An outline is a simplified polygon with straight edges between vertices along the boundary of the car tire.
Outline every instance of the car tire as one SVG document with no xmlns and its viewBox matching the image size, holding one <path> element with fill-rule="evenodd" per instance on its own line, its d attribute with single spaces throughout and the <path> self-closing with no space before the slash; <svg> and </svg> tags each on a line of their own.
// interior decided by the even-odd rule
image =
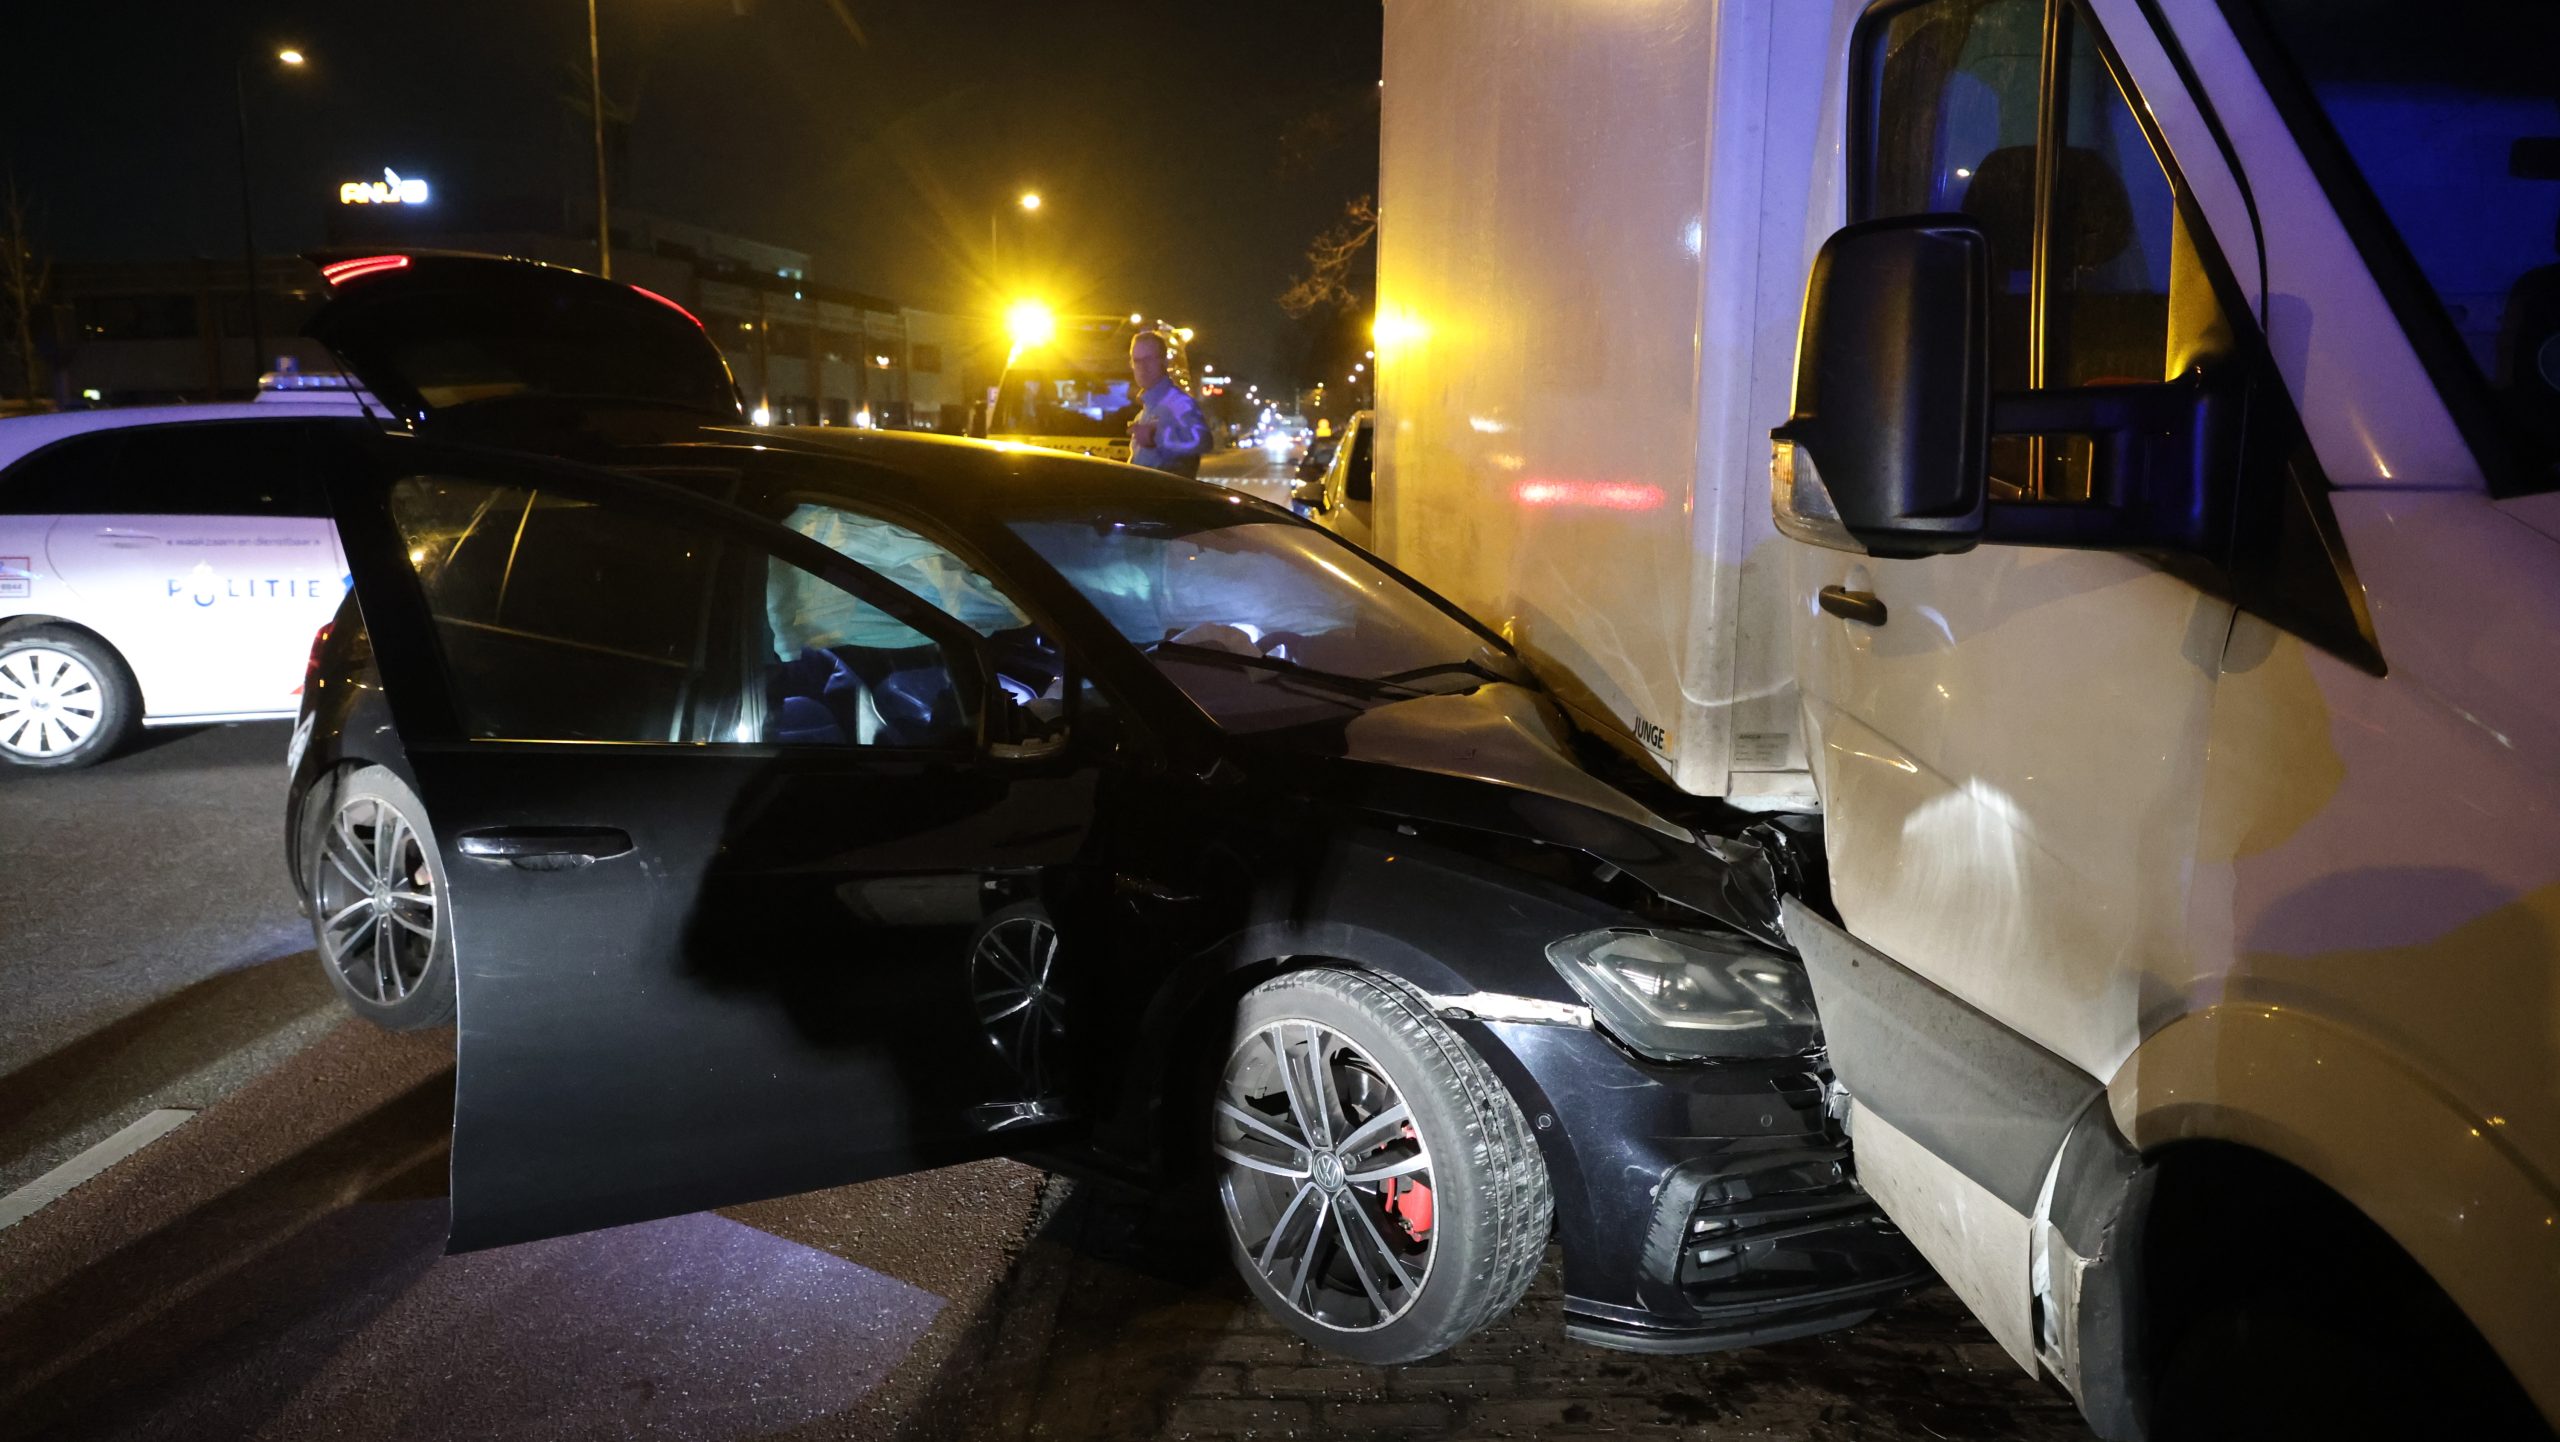
<svg viewBox="0 0 2560 1442">
<path fill-rule="evenodd" d="M 450 1023 L 456 1015 L 454 949 L 445 870 L 424 806 L 403 782 L 380 766 L 350 771 L 336 788 L 313 788 L 304 867 L 318 961 L 341 996 L 358 1015 L 388 1030 L 413 1030 Z"/>
<path fill-rule="evenodd" d="M 1554 1217 L 1550 1180 L 1521 1108 L 1479 1056 L 1405 983 L 1366 972 L 1316 968 L 1273 978 L 1242 997 L 1226 1058 L 1213 1078 L 1210 1131 L 1231 1256 L 1256 1300 L 1298 1335 L 1330 1352 L 1371 1365 L 1410 1361 L 1443 1352 L 1517 1304 L 1542 1260 Z"/>
<path fill-rule="evenodd" d="M 137 724 L 141 708 L 138 688 L 120 656 L 96 637 L 69 627 L 33 626 L 0 635 L 0 760 L 35 769 L 74 769 L 96 764 L 122 747 Z"/>
</svg>

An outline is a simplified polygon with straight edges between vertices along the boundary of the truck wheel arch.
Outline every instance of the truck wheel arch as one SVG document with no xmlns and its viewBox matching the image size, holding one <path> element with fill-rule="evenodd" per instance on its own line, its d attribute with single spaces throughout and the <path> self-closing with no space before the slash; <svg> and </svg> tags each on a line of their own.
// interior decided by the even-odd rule
<svg viewBox="0 0 2560 1442">
<path fill-rule="evenodd" d="M 2298 1008 L 2235 1002 L 2186 1014 L 2146 1039 L 2109 1082 L 2107 1099 L 2113 1122 L 2158 1177 L 2142 1230 L 2154 1266 L 2177 1268 L 2186 1198 L 2240 1173 L 2278 1177 L 2279 1205 L 2306 1209 L 2305 1228 L 2329 1221 L 2318 1210 L 2329 1201 L 2367 1223 L 2461 1309 L 2545 1415 L 2560 1415 L 2560 1357 L 2541 1344 L 2560 1332 L 2560 1201 L 2514 1150 L 2451 1097 L 2366 1036 Z M 2266 1240 L 2284 1242 L 2281 1210 L 2251 1208 L 2277 1230 Z M 2175 1319 L 2155 1314 L 2143 1330 L 2155 1337 Z"/>
</svg>

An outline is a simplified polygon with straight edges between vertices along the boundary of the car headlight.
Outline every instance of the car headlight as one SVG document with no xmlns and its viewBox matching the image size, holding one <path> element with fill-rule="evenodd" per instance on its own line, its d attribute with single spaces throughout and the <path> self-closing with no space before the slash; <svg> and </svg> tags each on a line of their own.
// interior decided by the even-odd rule
<svg viewBox="0 0 2560 1442">
<path fill-rule="evenodd" d="M 1819 1041 L 1819 1026 L 1809 984 L 1799 964 L 1741 938 L 1701 933 L 1615 928 L 1569 937 L 1547 946 L 1546 955 L 1604 1026 L 1635 1051 L 1660 1061 L 1790 1057 L 1811 1050 Z"/>
</svg>

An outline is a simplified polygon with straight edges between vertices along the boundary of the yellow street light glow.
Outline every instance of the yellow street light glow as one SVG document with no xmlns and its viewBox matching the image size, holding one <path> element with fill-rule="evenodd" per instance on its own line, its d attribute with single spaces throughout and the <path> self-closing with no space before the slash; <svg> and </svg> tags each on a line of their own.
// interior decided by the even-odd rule
<svg viewBox="0 0 2560 1442">
<path fill-rule="evenodd" d="M 1009 309 L 1005 317 L 1008 337 L 1017 351 L 1047 344 L 1055 337 L 1055 318 L 1048 307 L 1035 300 L 1024 299 L 1016 302 Z"/>
<path fill-rule="evenodd" d="M 277 52 L 276 59 L 287 66 L 300 66 L 306 62 L 306 56 L 297 49 L 288 47 Z"/>
<path fill-rule="evenodd" d="M 1372 331 L 1377 349 L 1391 349 L 1395 346 L 1419 342 L 1429 335 L 1431 329 L 1421 317 L 1402 310 L 1382 308 L 1373 320 Z"/>
<path fill-rule="evenodd" d="M 1181 327 L 1176 329 L 1175 333 L 1178 338 L 1187 344 L 1194 338 L 1194 330 L 1189 327 Z"/>
<path fill-rule="evenodd" d="M 1024 192 L 1019 199 L 1020 207 L 1026 211 L 1036 211 L 1040 209 L 1043 203 L 1042 198 L 1037 192 Z"/>
<path fill-rule="evenodd" d="M 1132 312 L 1128 318 L 1130 324 L 1135 325 L 1143 324 L 1143 319 L 1142 314 Z"/>
</svg>

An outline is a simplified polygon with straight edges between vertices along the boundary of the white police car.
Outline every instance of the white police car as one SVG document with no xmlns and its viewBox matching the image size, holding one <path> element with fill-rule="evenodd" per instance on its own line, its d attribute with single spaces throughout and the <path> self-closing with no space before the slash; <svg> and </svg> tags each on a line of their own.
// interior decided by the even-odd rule
<svg viewBox="0 0 2560 1442">
<path fill-rule="evenodd" d="M 343 426 L 365 426 L 353 394 L 287 391 L 247 403 L 101 410 L 0 420 L 0 761 L 63 769 L 90 764 L 112 753 L 137 727 L 293 717 L 314 633 L 331 618 L 346 589 L 346 568 L 317 477 Z"/>
</svg>

